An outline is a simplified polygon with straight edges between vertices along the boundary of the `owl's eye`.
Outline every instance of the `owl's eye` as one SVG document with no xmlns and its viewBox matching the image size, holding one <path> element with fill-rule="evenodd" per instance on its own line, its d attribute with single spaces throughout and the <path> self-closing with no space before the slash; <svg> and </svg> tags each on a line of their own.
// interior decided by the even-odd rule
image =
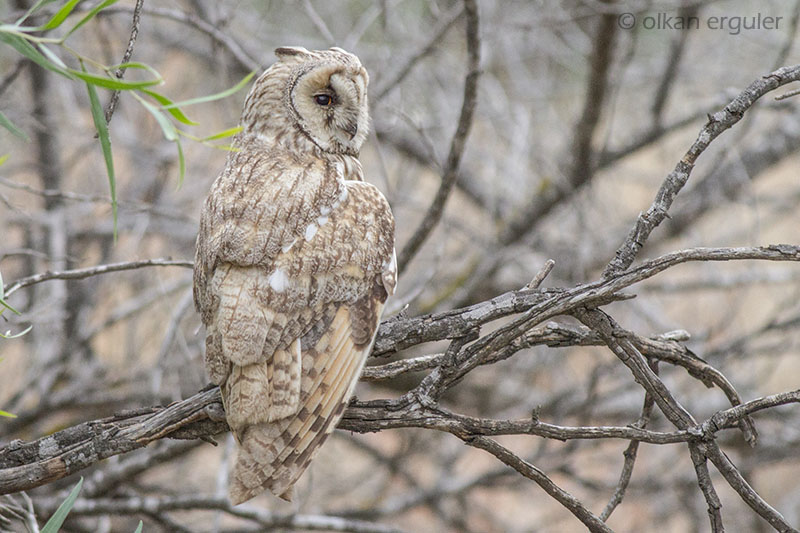
<svg viewBox="0 0 800 533">
<path fill-rule="evenodd" d="M 328 106 L 333 103 L 333 99 L 330 95 L 324 94 L 318 94 L 314 96 L 314 100 L 318 105 L 323 106 Z"/>
</svg>

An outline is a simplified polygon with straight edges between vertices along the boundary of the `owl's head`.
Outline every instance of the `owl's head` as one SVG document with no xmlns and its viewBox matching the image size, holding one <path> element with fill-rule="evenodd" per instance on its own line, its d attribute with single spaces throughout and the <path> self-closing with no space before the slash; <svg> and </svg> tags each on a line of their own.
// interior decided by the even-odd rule
<svg viewBox="0 0 800 533">
<path fill-rule="evenodd" d="M 252 129 L 254 133 L 277 142 L 295 137 L 301 145 L 303 135 L 321 150 L 326 153 L 357 155 L 368 133 L 369 125 L 367 96 L 368 74 L 356 56 L 338 48 L 320 51 L 310 51 L 300 47 L 280 47 L 275 52 L 279 60 L 258 79 L 246 100 L 242 123 L 245 130 Z M 294 130 L 287 136 L 287 126 Z"/>
</svg>

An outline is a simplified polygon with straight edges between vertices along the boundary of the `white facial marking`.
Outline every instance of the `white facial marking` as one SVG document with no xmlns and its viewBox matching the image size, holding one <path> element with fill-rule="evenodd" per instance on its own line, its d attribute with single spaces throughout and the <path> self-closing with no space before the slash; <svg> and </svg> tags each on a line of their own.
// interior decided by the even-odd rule
<svg viewBox="0 0 800 533">
<path fill-rule="evenodd" d="M 268 281 L 271 288 L 276 292 L 284 292 L 289 285 L 289 281 L 288 277 L 284 271 L 277 267 L 269 277 Z"/>
<path fill-rule="evenodd" d="M 307 227 L 305 231 L 305 235 L 304 236 L 306 241 L 310 241 L 315 235 L 317 232 L 318 228 L 316 224 L 312 223 L 307 226 Z"/>
</svg>

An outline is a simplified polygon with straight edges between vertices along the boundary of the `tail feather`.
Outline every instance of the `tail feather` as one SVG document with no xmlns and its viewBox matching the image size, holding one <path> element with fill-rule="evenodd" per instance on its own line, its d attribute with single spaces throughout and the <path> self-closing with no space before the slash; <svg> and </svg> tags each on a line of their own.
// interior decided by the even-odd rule
<svg viewBox="0 0 800 533">
<path fill-rule="evenodd" d="M 288 418 L 247 426 L 240 436 L 240 449 L 230 482 L 229 496 L 233 504 L 244 502 L 266 490 L 287 500 L 291 499 L 293 485 L 306 469 L 316 453 L 333 430 L 343 414 L 371 346 L 355 346 L 350 333 L 350 317 L 347 307 L 342 306 L 337 313 L 328 329 L 313 348 L 303 352 L 303 381 L 300 397 L 300 409 Z"/>
</svg>

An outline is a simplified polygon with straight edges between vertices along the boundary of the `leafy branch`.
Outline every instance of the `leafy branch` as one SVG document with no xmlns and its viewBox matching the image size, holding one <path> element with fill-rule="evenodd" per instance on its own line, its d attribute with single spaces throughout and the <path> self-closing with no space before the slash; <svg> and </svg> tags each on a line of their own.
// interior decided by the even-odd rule
<svg viewBox="0 0 800 533">
<path fill-rule="evenodd" d="M 116 92 L 124 91 L 132 96 L 157 122 L 165 139 L 176 144 L 179 169 L 179 187 L 183 182 L 186 165 L 180 137 L 229 150 L 228 145 L 216 145 L 211 143 L 231 136 L 238 132 L 238 128 L 231 128 L 203 137 L 198 137 L 181 130 L 179 125 L 194 126 L 199 125 L 187 116 L 182 108 L 225 98 L 242 89 L 252 78 L 255 72 L 250 73 L 234 86 L 218 93 L 178 102 L 153 89 L 165 82 L 159 71 L 145 63 L 129 61 L 116 65 L 107 65 L 81 53 L 66 43 L 67 39 L 79 29 L 118 0 L 103 0 L 85 14 L 59 37 L 50 36 L 53 31 L 66 27 L 66 22 L 78 4 L 80 0 L 68 0 L 42 25 L 28 25 L 27 22 L 45 6 L 56 0 L 39 0 L 21 17 L 13 23 L 0 25 L 0 41 L 15 49 L 19 54 L 41 67 L 71 80 L 84 83 L 87 89 L 92 116 L 103 154 L 109 183 L 115 236 L 117 232 L 117 213 L 116 180 L 108 122 L 97 92 L 98 88 Z M 0 125 L 18 138 L 28 141 L 28 135 L 0 111 Z M 120 74 L 129 70 L 145 72 L 147 78 L 138 80 L 124 80 Z M 78 68 L 71 67 L 53 50 L 56 46 L 78 63 Z"/>
</svg>

